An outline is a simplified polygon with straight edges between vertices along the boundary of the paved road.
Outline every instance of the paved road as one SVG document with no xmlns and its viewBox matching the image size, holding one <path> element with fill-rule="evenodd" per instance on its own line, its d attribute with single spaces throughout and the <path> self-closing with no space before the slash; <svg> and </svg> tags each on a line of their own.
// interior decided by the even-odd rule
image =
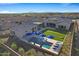
<svg viewBox="0 0 79 59">
<path fill-rule="evenodd" d="M 7 49 L 14 53 L 15 55 L 20 56 L 22 56 L 20 54 L 15 51 L 7 45 L 2 42 L 0 44 L 1 44 Z M 4 40 L 3 38 L 2 40 Z M 6 38 L 6 40 L 7 40 L 7 39 Z"/>
<path fill-rule="evenodd" d="M 2 45 L 4 46 L 11 51 L 17 55 L 18 56 L 22 56 L 16 52 L 11 48 L 8 46 L 4 44 Z"/>
</svg>

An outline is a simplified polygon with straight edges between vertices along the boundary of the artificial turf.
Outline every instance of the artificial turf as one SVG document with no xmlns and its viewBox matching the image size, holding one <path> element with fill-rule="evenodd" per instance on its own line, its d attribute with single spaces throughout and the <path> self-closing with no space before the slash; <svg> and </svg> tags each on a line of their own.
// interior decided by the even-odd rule
<svg viewBox="0 0 79 59">
<path fill-rule="evenodd" d="M 61 33 L 51 30 L 48 30 L 44 31 L 44 34 L 47 36 L 52 35 L 50 36 L 54 36 L 54 39 L 59 41 L 63 41 L 65 36 L 66 35 Z"/>
</svg>

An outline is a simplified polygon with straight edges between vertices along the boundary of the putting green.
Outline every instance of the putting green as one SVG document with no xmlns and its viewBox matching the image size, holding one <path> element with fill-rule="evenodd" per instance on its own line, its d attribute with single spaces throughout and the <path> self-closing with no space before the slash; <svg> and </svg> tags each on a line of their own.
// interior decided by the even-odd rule
<svg viewBox="0 0 79 59">
<path fill-rule="evenodd" d="M 47 36 L 49 35 L 54 36 L 54 39 L 59 41 L 63 41 L 63 40 L 65 36 L 66 35 L 61 33 L 51 30 L 47 30 L 43 33 Z"/>
</svg>

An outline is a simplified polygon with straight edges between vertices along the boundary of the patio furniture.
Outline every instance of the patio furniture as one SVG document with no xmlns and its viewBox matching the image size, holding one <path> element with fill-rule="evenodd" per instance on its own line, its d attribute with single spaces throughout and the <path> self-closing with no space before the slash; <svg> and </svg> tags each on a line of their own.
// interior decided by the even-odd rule
<svg viewBox="0 0 79 59">
<path fill-rule="evenodd" d="M 48 36 L 46 37 L 52 39 L 55 37 L 50 35 Z"/>
</svg>

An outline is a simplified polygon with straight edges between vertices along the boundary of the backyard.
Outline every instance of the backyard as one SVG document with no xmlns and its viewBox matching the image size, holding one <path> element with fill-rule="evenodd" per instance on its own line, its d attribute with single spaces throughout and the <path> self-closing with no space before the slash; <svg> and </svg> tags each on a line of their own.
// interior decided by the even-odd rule
<svg viewBox="0 0 79 59">
<path fill-rule="evenodd" d="M 51 36 L 55 37 L 53 39 L 60 41 L 63 41 L 65 36 L 65 34 L 60 33 L 56 31 L 50 30 L 51 29 L 44 31 L 44 34 L 47 36 L 51 35 Z"/>
</svg>

